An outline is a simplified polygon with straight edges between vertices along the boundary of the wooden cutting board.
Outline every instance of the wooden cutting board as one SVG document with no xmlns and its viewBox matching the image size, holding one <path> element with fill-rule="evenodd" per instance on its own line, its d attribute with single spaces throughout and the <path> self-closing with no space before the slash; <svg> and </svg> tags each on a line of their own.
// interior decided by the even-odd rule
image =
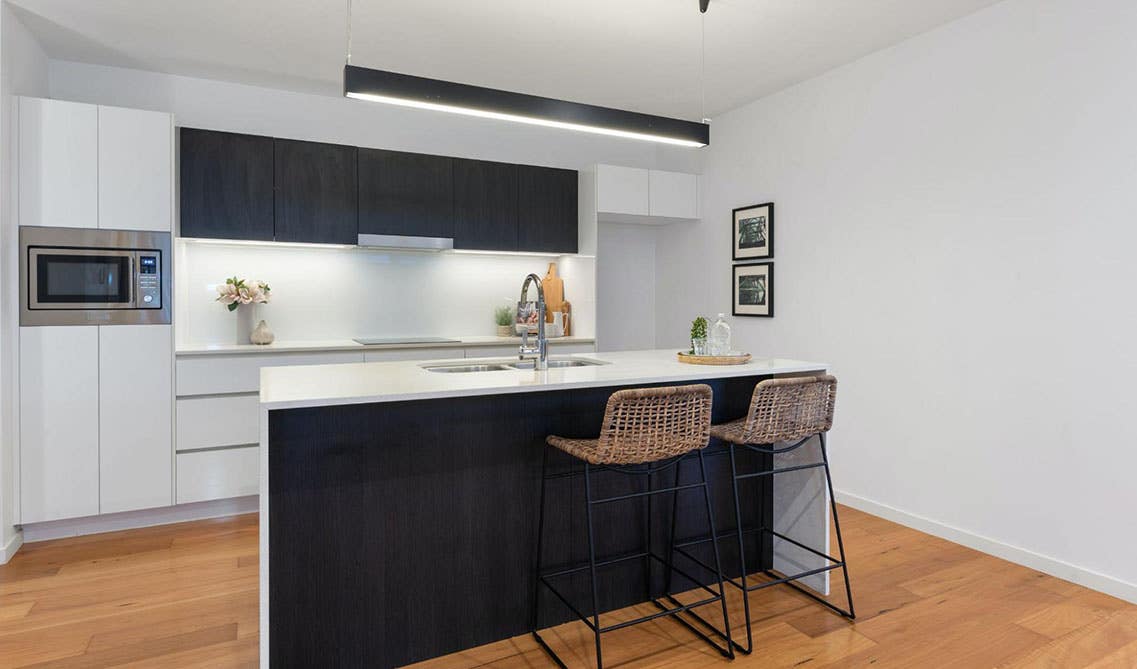
<svg viewBox="0 0 1137 669">
<path fill-rule="evenodd" d="M 546 308 L 546 322 L 552 322 L 553 318 L 551 313 L 561 310 L 561 306 L 564 301 L 564 287 L 563 280 L 557 275 L 557 264 L 554 262 L 549 263 L 547 272 L 542 282 L 542 289 L 544 293 Z"/>
</svg>

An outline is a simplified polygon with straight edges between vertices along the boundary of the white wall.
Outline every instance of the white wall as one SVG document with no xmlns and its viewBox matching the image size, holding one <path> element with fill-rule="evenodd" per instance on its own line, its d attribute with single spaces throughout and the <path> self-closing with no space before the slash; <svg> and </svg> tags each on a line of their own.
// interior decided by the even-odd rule
<svg viewBox="0 0 1137 669">
<path fill-rule="evenodd" d="M 217 303 L 215 286 L 229 276 L 265 280 L 272 289 L 272 303 L 256 307 L 257 317 L 265 319 L 280 341 L 339 339 L 361 336 L 395 336 L 424 335 L 452 337 L 495 334 L 494 307 L 516 304 L 524 276 L 531 272 L 544 276 L 549 261 L 556 261 L 565 285 L 565 296 L 573 305 L 576 336 L 594 335 L 595 258 L 464 254 L 397 253 L 347 248 L 317 248 L 262 245 L 226 245 L 178 242 L 176 316 L 179 344 L 234 343 L 236 339 L 236 316 Z"/>
<path fill-rule="evenodd" d="M 597 300 L 597 349 L 604 351 L 654 349 L 656 337 L 656 226 L 600 223 L 598 227 L 598 248 L 596 264 Z"/>
<path fill-rule="evenodd" d="M 838 495 L 856 504 L 1137 601 L 1136 426 L 1137 316 L 1133 271 L 1137 202 L 1137 5 L 1130 0 L 1010 0 L 715 119 L 705 174 L 704 222 L 661 231 L 657 251 L 659 343 L 681 345 L 691 314 L 729 310 L 729 221 L 731 208 L 769 200 L 776 201 L 776 319 L 734 319 L 735 337 L 751 352 L 830 361 L 841 382 L 833 454 Z"/>
<path fill-rule="evenodd" d="M 48 79 L 48 61 L 40 46 L 14 14 L 7 2 L 0 2 L 0 292 L 0 415 L 0 564 L 18 544 L 19 534 L 14 530 L 17 432 L 18 292 L 17 214 L 15 192 L 15 95 L 46 95 Z"/>
</svg>

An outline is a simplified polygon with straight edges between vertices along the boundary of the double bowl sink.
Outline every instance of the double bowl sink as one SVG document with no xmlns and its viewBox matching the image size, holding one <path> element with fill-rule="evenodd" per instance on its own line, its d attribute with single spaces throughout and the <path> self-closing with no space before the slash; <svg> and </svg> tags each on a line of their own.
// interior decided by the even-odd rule
<svg viewBox="0 0 1137 669">
<path fill-rule="evenodd" d="M 430 372 L 443 373 L 467 373 L 516 370 L 531 370 L 535 368 L 535 360 L 520 360 L 511 362 L 502 362 L 490 361 L 482 363 L 445 365 L 424 365 L 423 368 Z M 554 358 L 547 361 L 548 369 L 596 366 L 610 364 L 602 361 L 582 358 Z"/>
</svg>

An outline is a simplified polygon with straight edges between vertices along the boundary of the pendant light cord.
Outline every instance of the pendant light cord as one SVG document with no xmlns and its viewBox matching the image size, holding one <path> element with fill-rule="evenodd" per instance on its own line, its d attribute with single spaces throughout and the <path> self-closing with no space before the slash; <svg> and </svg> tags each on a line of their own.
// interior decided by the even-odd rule
<svg viewBox="0 0 1137 669">
<path fill-rule="evenodd" d="M 706 14 L 705 11 L 701 13 L 701 54 L 700 77 L 700 94 L 701 100 L 700 117 L 704 123 L 707 122 L 705 107 L 705 95 L 706 91 L 705 72 L 705 18 Z"/>
<path fill-rule="evenodd" d="M 347 0 L 346 44 L 346 63 L 351 64 L 352 33 L 352 0 Z"/>
</svg>

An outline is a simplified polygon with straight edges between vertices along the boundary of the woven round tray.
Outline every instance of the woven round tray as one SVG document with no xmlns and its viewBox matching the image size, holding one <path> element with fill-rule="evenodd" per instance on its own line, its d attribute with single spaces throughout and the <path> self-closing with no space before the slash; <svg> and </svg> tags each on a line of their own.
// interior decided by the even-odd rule
<svg viewBox="0 0 1137 669">
<path fill-rule="evenodd" d="M 750 361 L 752 357 L 750 353 L 722 356 L 711 356 L 707 355 L 699 356 L 682 352 L 678 352 L 678 361 L 682 363 L 702 365 L 735 365 L 744 364 Z"/>
</svg>

